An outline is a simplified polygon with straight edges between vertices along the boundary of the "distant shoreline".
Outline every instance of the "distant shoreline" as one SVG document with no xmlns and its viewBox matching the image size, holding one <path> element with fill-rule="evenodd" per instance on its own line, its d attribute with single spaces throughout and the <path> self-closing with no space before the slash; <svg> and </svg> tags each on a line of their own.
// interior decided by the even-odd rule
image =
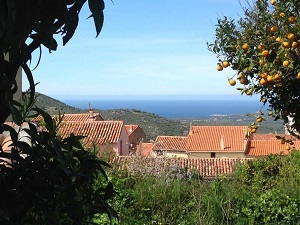
<svg viewBox="0 0 300 225">
<path fill-rule="evenodd" d="M 186 100 L 153 100 L 155 99 L 147 100 L 143 99 L 121 100 L 90 100 L 92 101 L 71 99 L 68 100 L 60 100 L 64 102 L 64 103 L 77 108 L 85 110 L 89 109 L 89 103 L 91 108 L 102 110 L 108 110 L 127 109 L 138 110 L 146 112 L 155 114 L 167 118 L 179 118 L 183 119 L 187 118 L 214 117 L 223 117 L 233 115 L 240 115 L 250 113 L 255 113 L 261 109 L 262 103 L 258 101 L 248 100 L 250 99 L 240 100 L 196 100 L 192 99 Z"/>
</svg>

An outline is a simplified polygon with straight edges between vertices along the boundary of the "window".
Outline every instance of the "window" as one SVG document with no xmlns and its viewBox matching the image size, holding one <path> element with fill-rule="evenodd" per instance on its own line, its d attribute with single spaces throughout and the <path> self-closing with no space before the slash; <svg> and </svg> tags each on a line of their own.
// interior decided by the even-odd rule
<svg viewBox="0 0 300 225">
<path fill-rule="evenodd" d="M 215 152 L 211 152 L 211 158 L 215 158 L 216 157 L 216 153 Z"/>
</svg>

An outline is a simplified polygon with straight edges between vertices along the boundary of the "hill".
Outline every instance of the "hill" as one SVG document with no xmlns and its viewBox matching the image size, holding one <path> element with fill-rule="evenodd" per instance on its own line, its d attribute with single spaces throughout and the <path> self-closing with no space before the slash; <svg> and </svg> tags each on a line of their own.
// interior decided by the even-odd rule
<svg viewBox="0 0 300 225">
<path fill-rule="evenodd" d="M 195 119 L 168 119 L 152 113 L 149 113 L 138 110 L 128 109 L 105 110 L 97 109 L 95 111 L 100 113 L 105 120 L 122 120 L 126 124 L 136 124 L 141 126 L 146 134 L 148 140 L 154 140 L 159 135 L 168 135 L 172 136 L 179 135 L 185 135 L 188 133 L 190 125 L 204 125 L 208 126 L 215 125 L 245 125 L 247 126 L 255 120 L 253 115 L 241 115 L 219 116 L 204 117 Z M 88 111 L 73 107 L 43 94 L 37 92 L 37 100 L 36 105 L 51 114 L 56 114 L 60 111 L 62 113 L 82 113 Z M 258 130 L 259 133 L 284 133 L 284 129 L 282 121 L 275 121 L 270 117 L 266 117 L 266 121 L 262 122 L 262 126 Z"/>
<path fill-rule="evenodd" d="M 96 109 L 95 112 L 99 112 L 105 120 L 122 120 L 127 125 L 131 124 L 135 124 L 141 126 L 145 133 L 148 141 L 153 140 L 159 135 L 186 135 L 190 127 L 178 120 L 171 120 L 154 114 L 141 111 L 137 110 L 126 109 L 106 110 Z M 52 115 L 58 114 L 58 112 L 65 113 L 83 113 L 88 111 L 82 110 L 68 105 L 60 101 L 43 94 L 37 92 L 36 99 L 36 106 L 41 108 L 47 112 Z"/>
</svg>

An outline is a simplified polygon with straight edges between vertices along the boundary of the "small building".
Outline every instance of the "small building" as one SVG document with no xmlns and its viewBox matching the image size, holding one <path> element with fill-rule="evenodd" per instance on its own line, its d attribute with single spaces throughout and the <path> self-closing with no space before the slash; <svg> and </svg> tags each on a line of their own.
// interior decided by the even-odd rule
<svg viewBox="0 0 300 225">
<path fill-rule="evenodd" d="M 135 153 L 135 155 L 140 156 L 146 157 L 151 156 L 153 156 L 153 147 L 154 143 L 145 143 L 141 142 L 137 147 L 137 149 Z"/>
<path fill-rule="evenodd" d="M 95 146 L 99 157 L 102 153 L 106 151 L 115 153 L 118 156 L 124 156 L 129 155 L 129 137 L 124 126 L 123 121 L 103 121 L 69 122 L 64 121 L 58 128 L 58 133 L 64 138 L 71 134 L 85 136 L 82 140 L 82 145 L 89 149 L 93 149 Z"/>
<path fill-rule="evenodd" d="M 188 157 L 214 158 L 245 158 L 245 153 L 250 145 L 250 139 L 248 130 L 249 130 L 247 126 L 192 126 L 187 139 L 187 145 L 186 149 L 188 153 Z"/>
<path fill-rule="evenodd" d="M 146 135 L 142 128 L 138 125 L 125 125 L 125 127 L 129 137 L 130 148 L 130 152 L 131 154 L 135 154 L 137 150 L 137 146 L 141 143 L 142 143 L 146 141 Z"/>
<path fill-rule="evenodd" d="M 176 157 L 180 157 L 187 158 L 188 156 L 186 148 L 187 142 L 187 138 L 189 137 L 183 136 L 158 136 L 155 141 L 153 147 L 153 152 L 155 156 L 159 156 Z"/>
</svg>

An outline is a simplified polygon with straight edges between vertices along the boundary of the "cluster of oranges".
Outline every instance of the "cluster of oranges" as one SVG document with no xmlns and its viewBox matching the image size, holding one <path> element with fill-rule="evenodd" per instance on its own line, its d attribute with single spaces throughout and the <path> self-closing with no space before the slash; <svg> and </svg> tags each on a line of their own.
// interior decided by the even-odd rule
<svg viewBox="0 0 300 225">
<path fill-rule="evenodd" d="M 220 71 L 230 66 L 236 73 L 234 76 L 228 79 L 229 85 L 234 86 L 238 83 L 243 86 L 236 88 L 247 95 L 260 94 L 262 103 L 265 104 L 268 100 L 274 108 L 274 114 L 282 118 L 282 114 L 280 107 L 287 109 L 287 115 L 295 115 L 295 112 L 288 111 L 292 108 L 290 105 L 292 101 L 288 101 L 286 97 L 286 91 L 290 92 L 291 99 L 295 99 L 300 98 L 300 91 L 293 86 L 300 85 L 300 20 L 297 15 L 300 10 L 300 4 L 296 1 L 274 0 L 257 0 L 252 13 L 245 14 L 247 19 L 241 19 L 237 24 L 241 25 L 237 29 L 229 20 L 225 19 L 219 23 L 219 30 L 223 29 L 222 32 L 217 33 L 217 38 L 223 41 L 216 42 L 217 48 L 222 50 L 212 50 L 220 56 L 217 66 L 217 70 Z M 251 132 L 255 133 L 258 125 L 262 122 L 262 118 L 258 117 L 255 123 L 250 126 Z"/>
</svg>

